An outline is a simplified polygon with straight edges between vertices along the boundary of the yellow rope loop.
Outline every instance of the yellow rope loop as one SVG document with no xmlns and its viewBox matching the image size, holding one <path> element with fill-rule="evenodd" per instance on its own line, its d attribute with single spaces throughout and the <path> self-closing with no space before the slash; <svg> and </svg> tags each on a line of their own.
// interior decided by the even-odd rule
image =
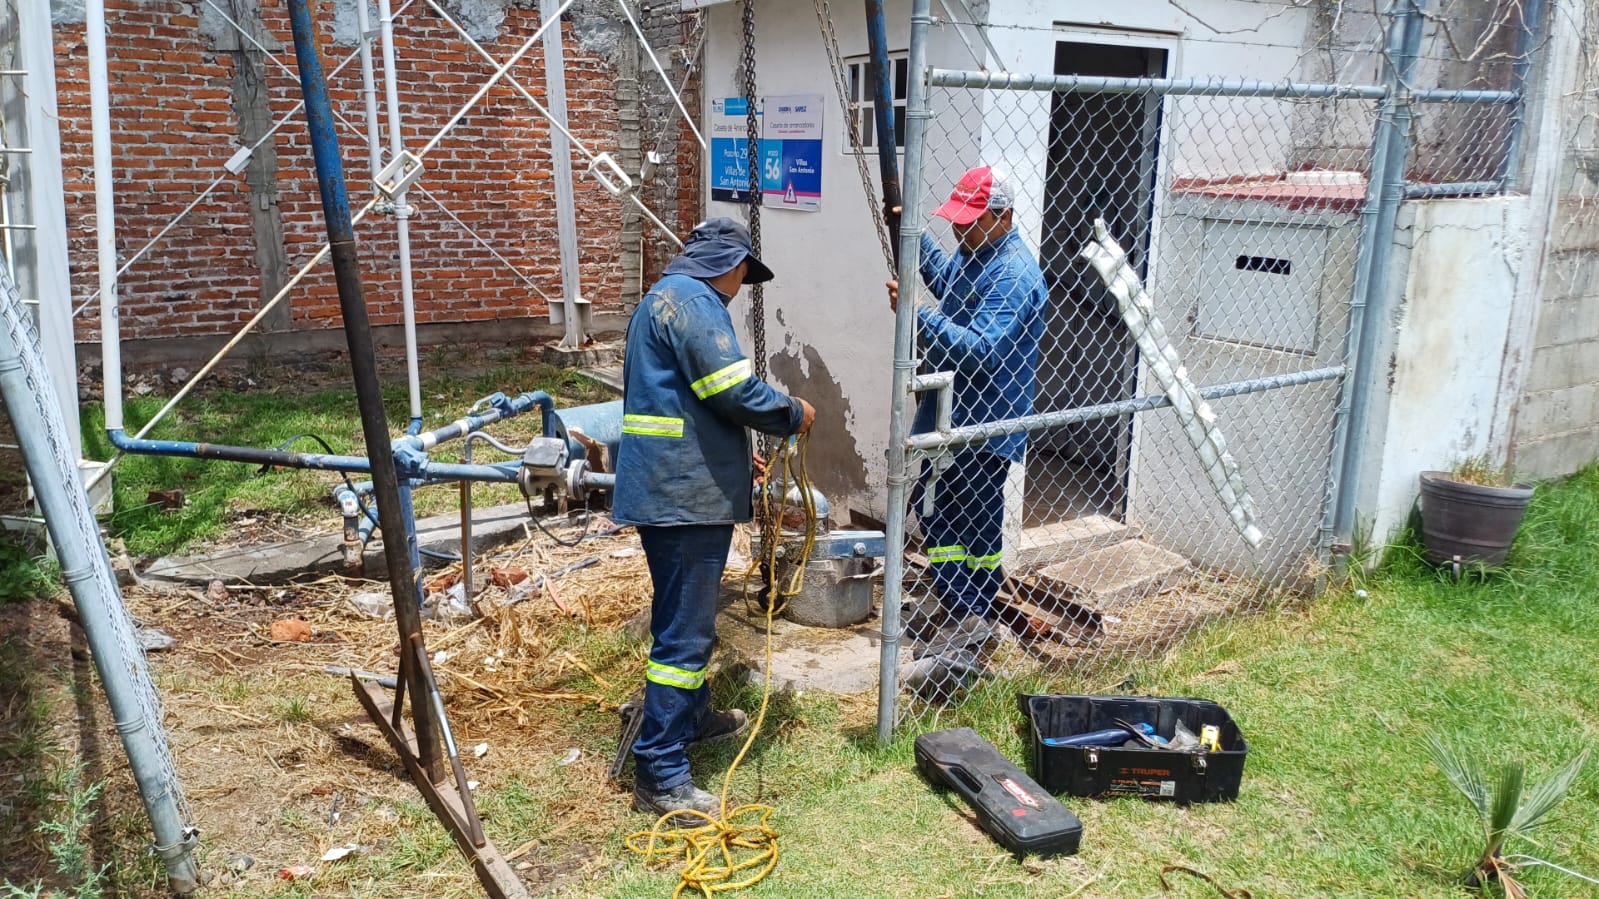
<svg viewBox="0 0 1599 899">
<path fill-rule="evenodd" d="M 815 500 L 806 468 L 809 434 L 803 434 L 784 442 L 769 466 L 767 479 L 760 491 L 760 533 L 761 555 L 753 559 L 744 573 L 742 597 L 748 610 L 755 611 L 750 599 L 750 583 L 758 577 L 767 582 L 766 609 L 773 616 L 781 614 L 790 598 L 800 593 L 803 588 L 805 568 L 813 551 L 818 529 Z M 783 515 L 788 507 L 788 496 L 791 487 L 797 492 L 804 517 L 804 530 L 799 552 L 793 560 L 787 586 L 778 584 L 778 548 L 784 543 Z"/>
<path fill-rule="evenodd" d="M 801 435 L 794 441 L 786 441 L 769 471 L 781 472 L 777 490 L 762 488 L 762 559 L 754 560 L 744 574 L 744 600 L 749 602 L 749 583 L 765 561 L 770 577 L 766 592 L 765 682 L 760 707 L 746 740 L 726 772 L 720 794 L 720 815 L 715 817 L 687 809 L 662 815 L 650 830 L 632 833 L 625 842 L 630 850 L 645 857 L 647 863 L 679 857 L 683 865 L 673 899 L 692 889 L 707 899 L 714 893 L 747 888 L 756 884 L 774 869 L 779 859 L 779 834 L 768 822 L 776 809 L 764 804 L 745 804 L 729 810 L 728 802 L 733 776 L 761 732 L 770 702 L 770 676 L 773 655 L 772 622 L 791 596 L 796 595 L 803 585 L 803 572 L 813 549 L 817 530 L 816 509 L 805 464 L 808 435 Z M 787 590 L 778 590 L 775 562 L 782 535 L 781 513 L 790 480 L 798 487 L 806 518 L 804 539 Z M 773 515 L 771 496 L 775 492 L 781 498 L 777 512 Z M 697 820 L 704 823 L 682 826 Z"/>
<path fill-rule="evenodd" d="M 651 861 L 681 858 L 680 881 L 673 894 L 675 899 L 687 890 L 709 897 L 712 893 L 748 888 L 763 879 L 776 865 L 779 857 L 777 832 L 767 822 L 776 809 L 766 805 L 748 804 L 718 818 L 691 811 L 670 813 L 662 817 L 651 830 L 632 834 L 627 841 L 628 848 Z M 706 823 L 684 828 L 672 822 L 697 819 Z"/>
</svg>

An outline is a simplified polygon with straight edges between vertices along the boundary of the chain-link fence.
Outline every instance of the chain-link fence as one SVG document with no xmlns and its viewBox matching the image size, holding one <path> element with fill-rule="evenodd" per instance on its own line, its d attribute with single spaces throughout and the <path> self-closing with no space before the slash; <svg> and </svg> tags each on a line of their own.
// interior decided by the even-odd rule
<svg viewBox="0 0 1599 899">
<path fill-rule="evenodd" d="M 922 217 L 933 223 L 922 240 L 915 354 L 920 392 L 907 399 L 906 526 L 904 579 L 886 591 L 899 619 L 900 649 L 880 726 L 945 707 L 985 676 L 1121 667 L 1157 655 L 1212 619 L 1257 611 L 1319 583 L 1339 533 L 1334 517 L 1355 369 L 1368 298 L 1382 286 L 1399 198 L 1496 194 L 1508 186 L 1520 107 L 1504 84 L 1421 91 L 1420 16 L 1394 19 L 1387 83 L 1362 86 L 1148 77 L 1165 69 L 1162 49 L 1062 46 L 1055 75 L 930 71 L 925 87 L 926 131 L 908 139 L 906 166 L 919 172 Z M 988 215 L 962 227 L 927 214 L 954 199 Z M 1429 84 L 1452 83 L 1446 73 L 1428 72 Z"/>
<path fill-rule="evenodd" d="M 184 896 L 198 887 L 192 853 L 198 832 L 188 824 L 188 810 L 164 728 L 160 702 L 133 619 L 122 602 L 110 562 L 81 480 L 53 384 L 47 373 L 30 312 L 25 309 L 7 263 L 0 258 L 0 392 L 10 416 L 69 589 L 155 835 L 152 851 L 165 861 L 172 890 Z"/>
</svg>

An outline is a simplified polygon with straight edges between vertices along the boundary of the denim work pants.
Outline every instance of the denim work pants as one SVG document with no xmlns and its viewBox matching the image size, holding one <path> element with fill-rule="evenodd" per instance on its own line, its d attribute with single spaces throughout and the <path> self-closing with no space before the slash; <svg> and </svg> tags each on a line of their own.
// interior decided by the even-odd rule
<svg viewBox="0 0 1599 899">
<path fill-rule="evenodd" d="M 935 590 L 941 606 L 958 617 L 971 614 L 992 618 L 992 603 L 1004 577 L 1001 569 L 1004 507 L 1004 486 L 1010 462 L 1004 458 L 979 449 L 959 452 L 935 484 L 933 513 L 921 517 L 924 546 L 933 576 Z M 927 479 L 924 474 L 914 494 L 918 510 Z"/>
<path fill-rule="evenodd" d="M 691 780 L 685 748 L 698 732 L 703 718 L 709 711 L 709 691 L 704 682 L 715 636 L 715 621 L 721 578 L 726 565 L 733 527 L 725 525 L 637 526 L 653 582 L 651 632 L 653 639 L 646 675 L 643 718 L 638 738 L 633 747 L 638 787 L 655 792 L 670 790 Z"/>
</svg>

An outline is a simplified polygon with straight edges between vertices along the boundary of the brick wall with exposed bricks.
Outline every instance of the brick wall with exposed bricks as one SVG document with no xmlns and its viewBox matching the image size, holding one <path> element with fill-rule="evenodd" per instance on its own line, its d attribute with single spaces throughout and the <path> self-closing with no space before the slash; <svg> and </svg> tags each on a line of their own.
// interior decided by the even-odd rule
<svg viewBox="0 0 1599 899">
<path fill-rule="evenodd" d="M 119 265 L 125 263 L 166 227 L 171 230 L 119 279 L 123 339 L 217 335 L 232 332 L 258 312 L 263 300 L 245 177 L 223 169 L 241 145 L 233 79 L 235 52 L 200 28 L 206 0 L 107 0 Z M 547 297 L 560 301 L 558 237 L 547 124 L 509 83 L 501 80 L 426 156 L 426 174 L 410 195 L 414 290 L 418 323 L 544 318 Z M 406 147 L 417 153 L 493 74 L 494 67 L 422 0 L 396 1 L 396 47 Z M 266 60 L 264 81 L 273 120 L 290 119 L 276 134 L 277 188 L 288 273 L 297 272 L 323 245 L 325 231 L 304 116 L 295 110 L 301 97 L 284 0 L 262 0 L 266 44 L 288 70 Z M 87 52 L 82 22 L 56 25 L 56 58 L 73 286 L 77 302 L 88 300 L 97 287 Z M 563 21 L 570 132 L 594 152 L 615 152 L 617 117 L 611 56 L 630 33 L 588 51 Z M 583 295 L 602 307 L 620 303 L 619 202 L 587 173 L 584 154 L 573 152 Z M 340 142 L 353 210 L 373 198 L 359 62 L 331 71 L 355 50 L 334 40 L 332 6 L 314 5 Z M 391 216 L 370 213 L 356 229 L 372 323 L 399 324 L 402 307 L 395 222 Z M 293 330 L 337 327 L 339 305 L 330 266 L 324 262 L 288 295 Z M 481 43 L 498 61 L 508 59 L 539 27 L 538 11 L 507 4 L 494 37 Z M 687 177 L 674 197 L 647 196 L 662 218 L 685 233 L 698 215 L 696 177 Z M 547 102 L 539 43 L 509 73 L 542 102 Z M 77 318 L 79 340 L 98 338 L 97 303 Z M 387 122 L 379 81 L 380 118 Z"/>
</svg>

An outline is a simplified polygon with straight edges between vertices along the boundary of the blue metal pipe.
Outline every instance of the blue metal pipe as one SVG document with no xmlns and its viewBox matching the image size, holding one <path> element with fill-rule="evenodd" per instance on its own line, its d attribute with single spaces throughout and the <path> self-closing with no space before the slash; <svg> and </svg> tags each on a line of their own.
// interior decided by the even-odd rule
<svg viewBox="0 0 1599 899">
<path fill-rule="evenodd" d="M 419 479 L 425 483 L 440 483 L 467 480 L 475 481 L 512 483 L 516 482 L 520 461 L 489 464 L 438 463 L 430 461 L 423 464 L 418 473 Z"/>
<path fill-rule="evenodd" d="M 365 443 L 371 454 L 370 466 L 380 521 L 391 550 L 385 554 L 401 646 L 421 637 L 420 586 L 409 487 L 400 482 L 395 457 L 381 450 L 392 444 L 377 369 L 369 315 L 363 294 L 360 266 L 333 115 L 310 12 L 310 0 L 289 0 L 288 6 L 307 121 L 350 362 Z M 439 723 L 426 703 L 411 703 L 418 759 L 425 775 L 435 782 L 443 778 Z M 400 671 L 414 697 L 425 696 L 426 679 L 418 665 L 402 652 Z M 403 541 L 409 546 L 404 554 L 395 550 Z"/>
<path fill-rule="evenodd" d="M 107 431 L 111 442 L 119 450 L 137 454 L 222 460 L 283 467 L 365 473 L 373 471 L 370 460 L 362 457 L 296 452 L 219 444 L 179 441 L 138 439 L 131 437 L 121 428 Z"/>
<path fill-rule="evenodd" d="M 406 432 L 407 436 L 413 436 L 419 434 L 423 425 L 423 417 L 417 416 L 410 419 Z"/>
<path fill-rule="evenodd" d="M 520 415 L 536 406 L 542 410 L 542 430 L 544 434 L 553 436 L 556 418 L 553 399 L 543 391 L 522 394 L 513 400 L 497 402 L 493 407 L 483 412 L 467 415 L 442 428 L 429 432 L 404 437 L 395 441 L 396 445 L 405 444 L 419 450 L 426 451 L 443 442 L 464 436 L 468 433 L 478 430 L 492 423 Z"/>
<path fill-rule="evenodd" d="M 874 114 L 881 185 L 883 192 L 883 212 L 895 258 L 894 265 L 898 266 L 900 216 L 895 210 L 902 206 L 892 83 L 893 63 L 889 56 L 883 0 L 865 0 L 866 24 L 873 84 Z"/>
<path fill-rule="evenodd" d="M 420 603 L 425 594 L 423 586 L 423 570 L 416 530 L 412 487 L 402 479 L 397 485 L 397 490 L 401 516 L 406 524 L 403 530 L 403 541 L 412 581 L 412 591 L 416 597 L 420 608 Z M 393 532 L 385 528 L 385 544 L 388 548 L 387 552 L 392 552 L 397 541 L 393 539 Z"/>
<path fill-rule="evenodd" d="M 547 436 L 563 436 L 567 441 L 569 452 L 574 459 L 584 457 L 585 447 L 569 435 L 570 430 L 580 430 L 588 439 L 607 445 L 614 459 L 620 443 L 622 431 L 623 405 L 620 400 L 568 408 L 557 413 L 557 432 Z"/>
<path fill-rule="evenodd" d="M 299 452 L 199 442 L 143 439 L 130 437 L 124 429 L 108 430 L 109 439 L 118 450 L 135 454 L 212 459 L 282 467 L 369 473 L 373 470 L 371 461 L 364 457 Z M 488 424 L 518 415 L 536 406 L 542 409 L 544 433 L 553 437 L 559 420 L 555 415 L 553 401 L 546 392 L 523 393 L 509 404 L 508 411 L 496 410 L 464 417 L 446 427 L 427 434 L 408 435 L 394 441 L 394 446 L 409 445 L 417 449 L 425 449 L 484 427 Z M 608 419 L 602 414 L 583 419 L 607 443 L 617 443 L 620 433 L 620 413 L 616 417 L 616 436 L 612 439 L 603 423 Z M 487 480 L 504 481 L 506 477 L 495 475 Z"/>
</svg>

